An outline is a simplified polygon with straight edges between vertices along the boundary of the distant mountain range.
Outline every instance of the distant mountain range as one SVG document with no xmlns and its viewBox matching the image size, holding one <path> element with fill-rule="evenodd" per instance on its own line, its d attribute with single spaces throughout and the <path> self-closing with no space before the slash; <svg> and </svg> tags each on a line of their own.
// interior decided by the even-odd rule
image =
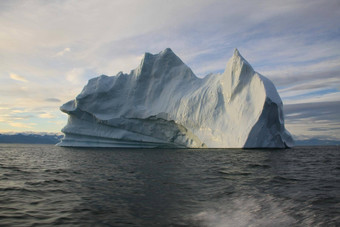
<svg viewBox="0 0 340 227">
<path fill-rule="evenodd" d="M 10 143 L 33 144 L 58 144 L 63 137 L 63 134 L 59 133 L 53 133 L 39 132 L 41 133 L 33 132 L 22 132 L 20 133 L 0 133 L 0 143 Z M 298 146 L 308 146 L 329 145 L 340 145 L 340 141 L 332 140 L 322 140 L 315 138 L 311 138 L 313 139 L 303 140 L 295 140 L 295 145 Z"/>
<path fill-rule="evenodd" d="M 0 143 L 12 143 L 33 144 L 56 144 L 60 142 L 61 138 L 63 138 L 63 135 L 59 133 L 44 133 L 28 132 L 25 132 L 21 133 L 12 133 L 0 134 Z"/>
<path fill-rule="evenodd" d="M 340 141 L 334 140 L 325 140 L 314 138 L 310 138 L 312 139 L 304 140 L 295 140 L 295 145 L 298 146 L 314 146 L 323 145 L 321 146 L 328 145 L 340 145 Z"/>
</svg>

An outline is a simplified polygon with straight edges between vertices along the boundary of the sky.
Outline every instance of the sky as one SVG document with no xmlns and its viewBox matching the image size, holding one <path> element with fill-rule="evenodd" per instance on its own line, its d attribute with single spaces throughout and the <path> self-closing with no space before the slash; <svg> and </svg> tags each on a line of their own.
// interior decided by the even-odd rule
<svg viewBox="0 0 340 227">
<path fill-rule="evenodd" d="M 220 73 L 224 71 L 228 59 L 232 56 L 234 48 L 238 48 L 242 56 L 252 65 L 255 70 L 273 81 L 283 101 L 286 127 L 298 141 L 314 138 L 324 140 L 340 140 L 340 79 L 340 0 L 293 0 L 279 1 L 208 0 L 115 0 L 111 1 L 97 0 L 0 0 L 0 132 L 59 132 L 67 121 L 67 116 L 58 109 L 62 104 L 75 98 L 89 79 L 103 74 L 112 76 L 121 71 L 127 73 L 138 66 L 144 53 L 149 52 L 155 54 L 169 47 L 189 66 L 199 78 L 211 73 Z"/>
</svg>

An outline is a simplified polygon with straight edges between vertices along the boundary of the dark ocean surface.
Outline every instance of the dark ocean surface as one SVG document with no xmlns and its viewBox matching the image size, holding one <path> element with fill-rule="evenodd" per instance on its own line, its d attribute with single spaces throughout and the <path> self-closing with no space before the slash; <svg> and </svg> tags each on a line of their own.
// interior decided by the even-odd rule
<svg viewBox="0 0 340 227">
<path fill-rule="evenodd" d="M 0 144 L 0 226 L 157 226 L 340 226 L 340 148 L 336 146 L 312 147 L 300 147 L 284 150 L 198 149 L 172 149 L 161 150 L 153 149 L 86 149 L 64 148 L 46 145 Z"/>
</svg>

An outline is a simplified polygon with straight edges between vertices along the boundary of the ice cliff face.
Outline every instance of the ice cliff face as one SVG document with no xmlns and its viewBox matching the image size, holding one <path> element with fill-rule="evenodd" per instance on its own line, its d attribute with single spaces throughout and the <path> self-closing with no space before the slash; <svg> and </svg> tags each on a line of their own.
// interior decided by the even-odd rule
<svg viewBox="0 0 340 227">
<path fill-rule="evenodd" d="M 66 135 L 59 145 L 64 146 L 107 147 L 126 147 L 151 148 L 158 147 L 199 148 L 203 147 L 220 148 L 282 148 L 292 146 L 293 141 L 289 132 L 285 129 L 282 108 L 282 102 L 272 82 L 255 71 L 236 49 L 232 58 L 228 62 L 224 74 L 211 74 L 202 79 L 196 77 L 190 68 L 181 61 L 169 48 L 157 54 L 153 55 L 146 52 L 139 67 L 127 74 L 119 73 L 115 76 L 109 77 L 104 75 L 91 79 L 76 99 L 68 102 L 61 106 L 61 110 L 69 115 L 68 123 L 61 131 Z"/>
</svg>

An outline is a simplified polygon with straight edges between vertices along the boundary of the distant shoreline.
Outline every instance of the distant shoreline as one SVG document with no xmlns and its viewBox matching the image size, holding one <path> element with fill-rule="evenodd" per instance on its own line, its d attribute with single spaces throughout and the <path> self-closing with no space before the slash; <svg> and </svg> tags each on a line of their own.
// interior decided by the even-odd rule
<svg viewBox="0 0 340 227">
<path fill-rule="evenodd" d="M 60 141 L 63 136 L 64 135 L 53 133 L 30 133 L 32 134 L 26 133 L 16 133 L 6 134 L 2 133 L 1 135 L 0 133 L 0 143 L 15 144 L 15 143 L 20 144 L 56 144 Z"/>
</svg>

